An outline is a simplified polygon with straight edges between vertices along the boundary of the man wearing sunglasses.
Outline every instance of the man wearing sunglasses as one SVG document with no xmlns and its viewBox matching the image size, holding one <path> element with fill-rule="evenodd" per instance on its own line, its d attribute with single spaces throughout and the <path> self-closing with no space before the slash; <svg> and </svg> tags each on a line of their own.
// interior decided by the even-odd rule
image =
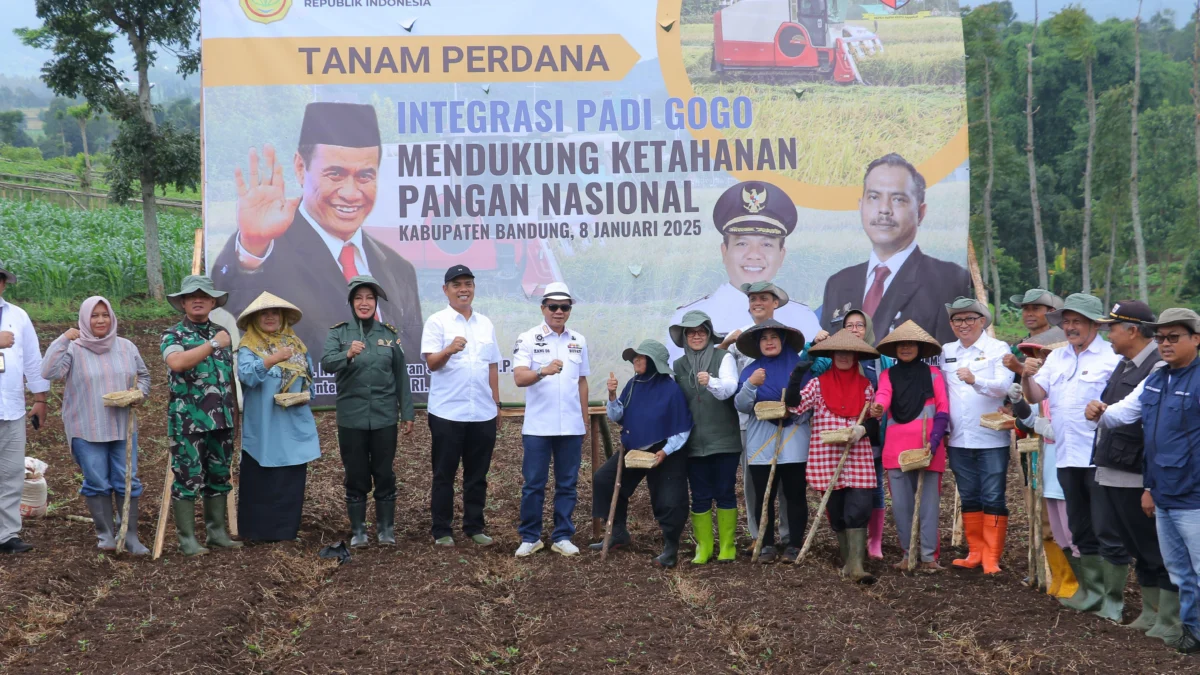
<svg viewBox="0 0 1200 675">
<path fill-rule="evenodd" d="M 1200 340 L 1200 316 L 1190 309 L 1172 308 L 1163 311 L 1157 322 L 1148 325 L 1154 329 L 1154 338 L 1166 367 L 1155 370 L 1121 401 L 1108 405 L 1101 403 L 1091 406 L 1101 428 L 1116 428 L 1141 420 L 1144 434 L 1143 494 L 1140 502 L 1144 512 L 1155 517 L 1159 544 L 1165 565 L 1179 592 L 1179 610 L 1183 628 L 1174 646 L 1183 654 L 1200 653 L 1200 563 L 1200 500 L 1200 418 L 1200 378 L 1196 361 Z M 1160 614 L 1164 611 L 1160 590 Z"/>
<path fill-rule="evenodd" d="M 519 532 L 522 542 L 514 555 L 524 558 L 542 549 L 541 533 L 545 489 L 552 460 L 555 478 L 553 551 L 565 556 L 576 556 L 580 550 L 570 541 L 575 531 L 572 519 L 577 500 L 576 484 L 581 463 L 581 448 L 587 424 L 588 387 L 586 378 L 590 373 L 586 340 L 582 334 L 565 327 L 574 305 L 566 283 L 554 282 L 547 285 L 541 304 L 543 322 L 521 334 L 517 341 L 513 359 L 515 384 L 526 389 L 526 409 L 522 431 L 523 449 L 522 473 L 524 480 L 521 499 Z"/>
<path fill-rule="evenodd" d="M 1063 329 L 1069 345 L 1054 350 L 1040 366 L 1035 359 L 1026 359 L 1022 383 L 1024 397 L 1032 406 L 1048 399 L 1056 453 L 1057 476 L 1065 496 L 1068 524 L 1079 558 L 1068 557 L 1079 583 L 1079 590 L 1070 598 L 1060 599 L 1063 604 L 1078 611 L 1094 612 L 1102 610 L 1104 593 L 1106 565 L 1100 555 L 1100 543 L 1093 525 L 1092 504 L 1098 492 L 1092 458 L 1096 426 L 1085 418 L 1085 409 L 1091 401 L 1099 399 L 1122 357 L 1099 334 L 1100 320 L 1106 316 L 1101 301 L 1093 295 L 1077 293 L 1068 296 L 1062 309 L 1047 314 L 1048 322 Z"/>
<path fill-rule="evenodd" d="M 1009 434 L 980 426 L 980 416 L 994 412 L 1004 404 L 1011 384 L 1011 375 L 1003 366 L 1003 357 L 1010 352 L 1008 345 L 984 332 L 993 319 L 987 307 L 975 299 L 961 297 L 945 305 L 951 330 L 958 340 L 944 346 L 941 365 L 950 403 L 950 423 L 947 454 L 961 496 L 963 525 L 969 548 L 968 557 L 951 562 L 956 568 L 973 569 L 982 565 L 985 575 L 1000 572 L 999 563 L 1005 544 L 1009 512 L 1006 505 L 1006 477 L 1009 459 Z"/>
</svg>

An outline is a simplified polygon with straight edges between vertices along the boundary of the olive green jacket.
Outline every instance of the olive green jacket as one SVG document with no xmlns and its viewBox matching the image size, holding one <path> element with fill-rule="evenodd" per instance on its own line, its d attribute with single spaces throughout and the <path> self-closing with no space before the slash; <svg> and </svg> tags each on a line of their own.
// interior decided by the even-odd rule
<svg viewBox="0 0 1200 675">
<path fill-rule="evenodd" d="M 326 339 L 321 365 L 324 371 L 335 374 L 337 425 L 351 429 L 372 430 L 398 425 L 396 420 L 413 421 L 414 414 L 410 383 L 404 354 L 399 342 L 396 327 L 375 320 L 369 332 L 362 334 L 359 322 L 341 322 L 330 329 Z M 353 359 L 347 359 L 347 353 L 354 340 L 362 340 L 366 347 Z"/>
</svg>

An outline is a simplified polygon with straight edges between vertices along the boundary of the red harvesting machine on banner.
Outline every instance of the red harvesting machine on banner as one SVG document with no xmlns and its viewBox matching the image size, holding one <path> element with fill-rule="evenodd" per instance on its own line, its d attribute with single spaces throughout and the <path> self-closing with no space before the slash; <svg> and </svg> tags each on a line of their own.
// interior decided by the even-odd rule
<svg viewBox="0 0 1200 675">
<path fill-rule="evenodd" d="M 883 44 L 872 31 L 840 22 L 831 23 L 827 0 L 723 0 L 723 6 L 713 17 L 714 43 L 712 66 L 713 71 L 762 72 L 830 80 L 840 83 L 865 82 L 859 73 L 854 53 L 861 57 L 883 51 Z"/>
</svg>

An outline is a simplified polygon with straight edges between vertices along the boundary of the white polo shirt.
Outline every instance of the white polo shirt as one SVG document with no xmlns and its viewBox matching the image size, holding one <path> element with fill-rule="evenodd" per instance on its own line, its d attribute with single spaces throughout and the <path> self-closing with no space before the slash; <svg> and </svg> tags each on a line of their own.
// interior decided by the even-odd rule
<svg viewBox="0 0 1200 675">
<path fill-rule="evenodd" d="M 1050 405 L 1051 422 L 1055 437 L 1056 465 L 1061 468 L 1090 467 L 1096 425 L 1085 418 L 1084 411 L 1090 401 L 1100 399 L 1110 377 L 1121 359 L 1108 342 L 1097 336 L 1082 353 L 1077 355 L 1072 344 L 1058 348 L 1049 355 L 1033 381 L 1046 392 Z"/>
<path fill-rule="evenodd" d="M 558 374 L 546 377 L 525 389 L 525 412 L 522 434 L 538 436 L 557 436 L 584 435 L 586 430 L 578 388 L 578 378 L 590 375 L 587 345 L 584 336 L 567 326 L 561 334 L 555 334 L 544 322 L 519 335 L 514 352 L 513 367 L 527 367 L 535 371 L 557 359 L 563 362 L 563 370 Z"/>
<path fill-rule="evenodd" d="M 964 347 L 959 340 L 944 346 L 941 361 L 942 374 L 947 387 L 950 421 L 948 446 L 975 449 L 1007 447 L 1010 441 L 1009 432 L 993 430 L 980 426 L 980 416 L 995 412 L 1003 405 L 1012 382 L 1012 373 L 1003 366 L 1004 355 L 1010 353 L 1009 345 L 984 333 L 969 347 Z M 970 369 L 976 381 L 969 385 L 957 376 L 957 371 L 964 367 Z"/>
<path fill-rule="evenodd" d="M 4 372 L 0 374 L 0 420 L 21 420 L 26 414 L 25 388 L 34 393 L 43 393 L 49 391 L 50 385 L 41 375 L 42 357 L 36 332 L 26 312 L 20 308 L 0 298 L 0 331 L 10 331 L 14 337 L 14 345 L 0 351 L 4 360 Z"/>
<path fill-rule="evenodd" d="M 473 311 L 468 320 L 450 306 L 429 316 L 424 326 L 421 342 L 422 356 L 442 351 L 457 337 L 464 337 L 467 342 L 463 350 L 451 356 L 440 370 L 430 371 L 430 385 L 427 412 L 440 418 L 458 422 L 481 422 L 495 419 L 498 412 L 489 383 L 489 367 L 501 360 L 492 321 L 477 311 Z"/>
</svg>

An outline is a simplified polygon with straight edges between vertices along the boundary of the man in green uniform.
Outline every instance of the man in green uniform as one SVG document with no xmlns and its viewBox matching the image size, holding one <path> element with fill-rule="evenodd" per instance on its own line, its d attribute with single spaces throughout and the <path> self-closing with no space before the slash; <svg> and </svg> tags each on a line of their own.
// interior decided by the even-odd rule
<svg viewBox="0 0 1200 675">
<path fill-rule="evenodd" d="M 227 494 L 230 490 L 230 465 L 234 447 L 233 436 L 235 401 L 230 335 L 208 319 L 212 310 L 225 304 L 227 294 L 214 289 L 212 280 L 205 276 L 193 275 L 184 278 L 180 292 L 167 296 L 171 305 L 185 316 L 182 321 L 162 333 L 161 351 L 169 371 L 168 432 L 174 481 L 172 488 L 172 508 L 181 552 L 188 556 L 208 553 L 208 549 L 199 545 L 194 534 L 194 502 L 198 494 L 203 494 L 208 547 L 240 548 L 242 543 L 231 540 L 225 529 Z"/>
<path fill-rule="evenodd" d="M 321 361 L 322 368 L 335 376 L 339 449 L 344 467 L 347 510 L 351 526 L 351 547 L 365 546 L 368 542 L 365 526 L 367 494 L 375 490 L 377 538 L 380 544 L 395 545 L 394 526 L 396 482 L 393 466 L 396 451 L 398 418 L 403 421 L 405 435 L 412 433 L 414 416 L 411 389 L 405 357 L 396 327 L 377 320 L 379 300 L 388 298 L 374 277 L 361 275 L 349 280 L 349 299 L 353 312 L 354 320 L 335 324 L 328 332 Z"/>
</svg>

